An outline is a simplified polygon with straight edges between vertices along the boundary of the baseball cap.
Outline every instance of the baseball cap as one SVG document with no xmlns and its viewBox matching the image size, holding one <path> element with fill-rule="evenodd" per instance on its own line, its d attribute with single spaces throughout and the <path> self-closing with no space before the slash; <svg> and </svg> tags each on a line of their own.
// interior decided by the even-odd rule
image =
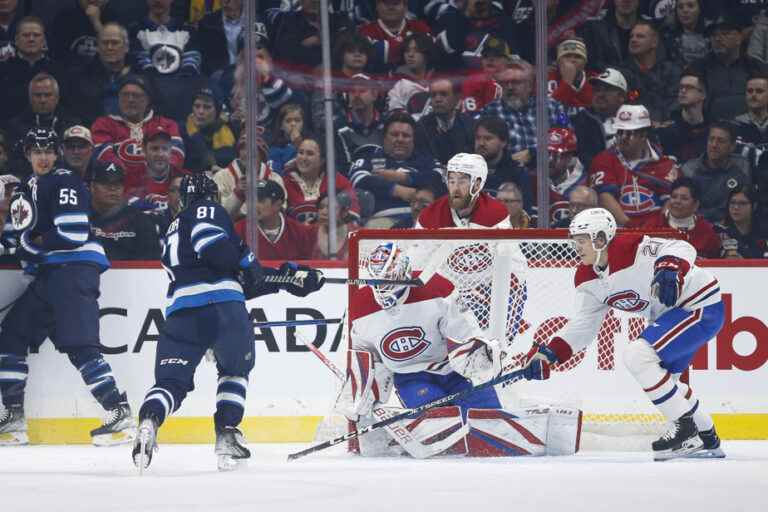
<svg viewBox="0 0 768 512">
<path fill-rule="evenodd" d="M 705 29 L 705 33 L 709 36 L 713 34 L 715 30 L 721 28 L 735 30 L 740 30 L 743 28 L 743 24 L 739 20 L 732 16 L 726 15 L 721 15 Z"/>
<path fill-rule="evenodd" d="M 152 96 L 151 89 L 144 77 L 132 73 L 128 73 L 130 74 L 125 75 L 119 83 L 118 90 L 118 94 L 126 85 L 135 85 L 141 88 L 151 100 Z"/>
<path fill-rule="evenodd" d="M 93 182 L 102 183 L 123 183 L 124 177 L 124 172 L 121 166 L 115 162 L 105 162 L 97 161 L 94 165 L 92 180 Z"/>
<path fill-rule="evenodd" d="M 511 58 L 512 56 L 511 52 L 506 42 L 502 39 L 491 36 L 486 40 L 481 53 L 481 57 L 504 57 Z"/>
<path fill-rule="evenodd" d="M 270 180 L 260 180 L 257 185 L 257 193 L 259 200 L 267 198 L 283 202 L 285 198 L 284 191 L 280 185 L 274 181 Z"/>
<path fill-rule="evenodd" d="M 622 91 L 627 92 L 628 88 L 626 79 L 622 73 L 616 69 L 612 68 L 607 68 L 601 74 L 590 78 L 590 81 L 598 81 L 622 90 Z"/>
<path fill-rule="evenodd" d="M 614 122 L 614 127 L 618 130 L 634 130 L 651 127 L 651 120 L 648 110 L 642 105 L 623 105 L 618 109 Z"/>
<path fill-rule="evenodd" d="M 68 128 L 64 132 L 62 140 L 65 141 L 69 139 L 77 138 L 82 139 L 86 141 L 90 144 L 93 145 L 92 137 L 91 133 L 89 129 L 83 126 L 79 125 L 75 125 Z"/>
<path fill-rule="evenodd" d="M 578 55 L 587 60 L 588 56 L 587 48 L 584 42 L 579 39 L 566 39 L 557 46 L 557 57 L 558 59 L 565 55 Z"/>
<path fill-rule="evenodd" d="M 156 123 L 150 123 L 144 126 L 144 142 L 147 142 L 159 136 L 163 136 L 170 140 L 172 137 L 168 129 L 164 126 L 160 124 Z"/>
</svg>

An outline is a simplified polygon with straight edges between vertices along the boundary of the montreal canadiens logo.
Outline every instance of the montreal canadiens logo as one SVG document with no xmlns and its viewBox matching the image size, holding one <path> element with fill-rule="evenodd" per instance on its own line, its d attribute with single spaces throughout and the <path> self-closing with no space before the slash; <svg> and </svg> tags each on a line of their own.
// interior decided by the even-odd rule
<svg viewBox="0 0 768 512">
<path fill-rule="evenodd" d="M 640 298 L 639 294 L 632 290 L 619 292 L 614 294 L 605 299 L 605 303 L 610 306 L 627 312 L 640 312 L 647 308 L 649 302 Z"/>
<path fill-rule="evenodd" d="M 15 231 L 23 231 L 34 225 L 36 214 L 34 206 L 27 198 L 20 194 L 18 194 L 13 198 L 9 209 L 9 213 L 12 226 Z"/>
<path fill-rule="evenodd" d="M 425 339 L 425 334 L 423 329 L 419 327 L 406 327 L 393 330 L 384 337 L 380 344 L 382 354 L 393 361 L 404 361 L 412 359 L 423 353 L 431 344 L 430 342 Z"/>
<path fill-rule="evenodd" d="M 658 208 L 657 198 L 654 191 L 642 185 L 626 185 L 622 187 L 620 195 L 620 202 L 624 209 L 629 215 L 636 214 L 640 214 L 650 212 Z"/>
</svg>

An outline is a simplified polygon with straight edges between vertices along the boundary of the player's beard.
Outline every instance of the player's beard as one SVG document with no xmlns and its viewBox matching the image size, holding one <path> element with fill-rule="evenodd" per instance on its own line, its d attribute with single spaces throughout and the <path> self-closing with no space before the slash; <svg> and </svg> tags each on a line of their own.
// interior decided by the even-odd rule
<svg viewBox="0 0 768 512">
<path fill-rule="evenodd" d="M 450 200 L 451 208 L 459 212 L 460 212 L 470 207 L 472 197 L 470 195 L 462 196 L 460 197 L 451 195 Z"/>
</svg>

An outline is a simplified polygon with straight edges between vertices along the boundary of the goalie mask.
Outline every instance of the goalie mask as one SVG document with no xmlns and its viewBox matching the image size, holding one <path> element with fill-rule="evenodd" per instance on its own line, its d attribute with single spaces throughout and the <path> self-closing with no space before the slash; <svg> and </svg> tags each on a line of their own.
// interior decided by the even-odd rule
<svg viewBox="0 0 768 512">
<path fill-rule="evenodd" d="M 616 235 L 617 226 L 613 215 L 607 210 L 603 208 L 590 208 L 580 212 L 572 219 L 569 229 L 569 233 L 571 237 L 578 235 L 588 235 L 590 239 L 592 247 L 596 251 L 597 255 L 593 268 L 598 275 L 602 274 L 598 270 L 598 265 L 602 251 L 606 250 L 611 241 Z M 601 238 L 605 241 L 605 245 L 599 249 L 595 243 Z"/>
<path fill-rule="evenodd" d="M 411 265 L 410 258 L 404 254 L 397 244 L 393 242 L 388 242 L 377 247 L 367 259 L 366 268 L 371 277 L 375 279 L 398 280 L 406 280 L 411 278 Z M 382 308 L 387 309 L 403 303 L 408 295 L 408 287 L 397 285 L 373 285 L 372 289 L 375 300 Z"/>
</svg>

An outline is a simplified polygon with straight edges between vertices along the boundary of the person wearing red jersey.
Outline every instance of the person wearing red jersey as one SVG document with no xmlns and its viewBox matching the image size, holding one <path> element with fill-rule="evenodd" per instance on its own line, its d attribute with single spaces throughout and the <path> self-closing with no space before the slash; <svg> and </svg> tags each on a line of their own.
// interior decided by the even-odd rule
<svg viewBox="0 0 768 512">
<path fill-rule="evenodd" d="M 720 258 L 721 241 L 715 230 L 714 226 L 696 213 L 700 205 L 701 190 L 698 184 L 691 178 L 683 176 L 679 178 L 672 184 L 670 199 L 665 210 L 660 210 L 642 223 L 631 220 L 627 227 L 634 227 L 651 230 L 656 229 L 676 229 L 682 237 L 696 249 L 699 256 L 707 258 Z"/>
<path fill-rule="evenodd" d="M 548 88 L 550 96 L 564 105 L 576 111 L 580 108 L 590 107 L 592 103 L 592 86 L 590 82 L 590 77 L 585 71 L 588 58 L 586 45 L 579 37 L 562 41 L 557 48 L 557 63 L 548 71 Z"/>
<path fill-rule="evenodd" d="M 709 271 L 696 265 L 696 250 L 688 242 L 632 234 L 616 237 L 616 223 L 610 212 L 602 208 L 591 208 L 578 213 L 570 223 L 569 232 L 581 261 L 575 273 L 574 284 L 576 291 L 575 312 L 564 327 L 546 343 L 531 349 L 526 378 L 541 380 L 549 377 L 551 364 L 564 363 L 595 340 L 602 321 L 610 307 L 641 316 L 648 322 L 638 339 L 628 345 L 624 354 L 624 363 L 650 400 L 670 423 L 670 429 L 652 444 L 655 461 L 680 457 L 724 457 L 712 418 L 703 412 L 691 388 L 678 380 L 679 374 L 687 369 L 695 353 L 719 332 L 724 322 L 724 308 L 718 281 Z"/>
<path fill-rule="evenodd" d="M 674 160 L 662 154 L 660 149 L 653 147 L 648 140 L 648 134 L 651 127 L 651 119 L 648 111 L 643 105 L 623 105 L 617 112 L 614 123 L 617 133 L 615 146 L 599 153 L 593 159 L 589 172 L 590 185 L 599 193 L 599 204 L 610 212 L 620 226 L 626 225 L 630 219 L 638 218 L 640 223 L 661 209 L 669 198 L 671 184 L 678 178 L 680 172 Z"/>
<path fill-rule="evenodd" d="M 484 157 L 477 154 L 459 153 L 448 161 L 446 175 L 448 194 L 437 200 L 422 211 L 414 228 L 509 228 L 508 212 L 504 204 L 482 190 L 489 171 Z"/>
<path fill-rule="evenodd" d="M 282 211 L 285 193 L 279 184 L 271 180 L 258 181 L 256 212 L 258 223 L 257 235 L 258 239 L 257 243 L 259 260 L 306 260 L 311 258 L 317 237 L 316 230 L 311 226 L 303 224 L 285 215 Z M 235 224 L 235 231 L 243 240 L 247 239 L 246 233 L 247 229 L 246 219 L 242 219 Z"/>
<path fill-rule="evenodd" d="M 398 65 L 402 54 L 401 45 L 406 37 L 415 33 L 430 34 L 430 27 L 425 22 L 418 20 L 411 20 L 406 18 L 408 7 L 408 0 L 376 0 L 375 4 L 377 15 L 377 19 L 360 27 L 358 32 L 369 39 L 373 45 L 375 54 L 374 63 L 386 69 L 393 69 Z"/>
<path fill-rule="evenodd" d="M 493 101 L 502 98 L 502 89 L 495 79 L 496 75 L 507 68 L 513 56 L 505 40 L 491 36 L 486 41 L 481 53 L 481 60 L 482 72 L 469 75 L 462 83 L 462 111 L 472 113 L 481 111 L 487 105 Z"/>
</svg>

